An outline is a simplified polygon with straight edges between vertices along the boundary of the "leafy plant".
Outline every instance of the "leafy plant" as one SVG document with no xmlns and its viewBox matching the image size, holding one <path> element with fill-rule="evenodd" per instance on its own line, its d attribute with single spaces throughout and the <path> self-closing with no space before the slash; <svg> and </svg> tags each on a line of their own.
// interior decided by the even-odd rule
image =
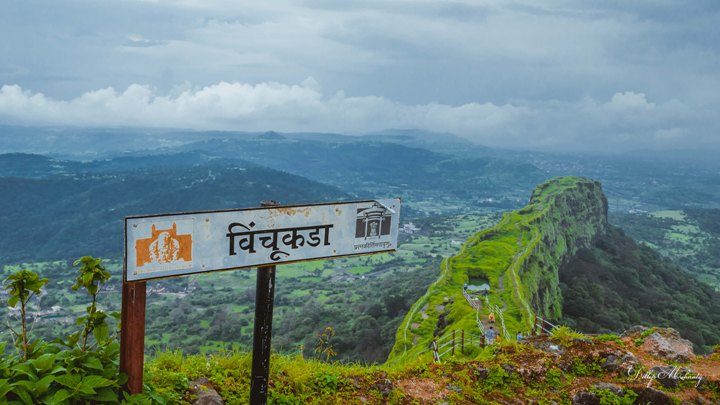
<svg viewBox="0 0 720 405">
<path fill-rule="evenodd" d="M 603 342 L 614 342 L 624 347 L 624 343 L 617 334 L 602 334 L 595 337 L 595 340 Z"/>
<path fill-rule="evenodd" d="M 602 405 L 629 405 L 634 404 L 638 396 L 639 395 L 632 390 L 628 389 L 623 390 L 620 395 L 617 394 L 607 389 L 590 389 L 599 399 L 599 403 Z"/>
<path fill-rule="evenodd" d="M 601 365 L 597 362 L 586 362 L 576 357 L 573 361 L 571 368 L 571 372 L 577 376 L 589 376 L 598 375 L 602 374 L 603 370 Z"/>
<path fill-rule="evenodd" d="M 568 346 L 576 339 L 584 339 L 588 338 L 584 334 L 577 332 L 566 326 L 558 326 L 552 330 L 551 336 L 552 340 L 564 346 Z"/>
<path fill-rule="evenodd" d="M 111 336 L 106 320 L 108 315 L 98 308 L 97 293 L 110 276 L 103 266 L 101 260 L 86 255 L 74 263 L 80 266 L 76 282 L 72 287 L 73 291 L 84 288 L 92 299 L 87 308 L 87 315 L 77 319 L 76 324 L 83 327 L 64 341 L 59 339 L 50 344 L 40 341 L 30 344 L 25 319 L 27 303 L 33 295 L 38 295 L 48 279 L 41 279 L 38 274 L 27 270 L 22 270 L 10 275 L 5 282 L 5 287 L 10 293 L 9 305 L 14 306 L 20 303 L 21 309 L 22 327 L 21 332 L 15 334 L 22 349 L 22 355 L 0 356 L 0 397 L 10 403 L 31 404 L 63 404 L 117 402 L 149 404 L 166 402 L 164 397 L 149 389 L 145 394 L 131 395 L 120 391 L 128 377 L 118 371 L 119 345 L 115 336 Z M 4 345 L 0 345 L 0 353 L 4 353 Z"/>
<path fill-rule="evenodd" d="M 110 274 L 102 264 L 101 259 L 94 258 L 90 256 L 85 256 L 74 262 L 74 266 L 79 266 L 79 273 L 74 284 L 71 288 L 76 291 L 82 287 L 91 297 L 91 303 L 87 308 L 87 315 L 77 319 L 77 324 L 83 324 L 83 330 L 77 334 L 69 336 L 68 342 L 73 345 L 79 342 L 81 350 L 84 351 L 88 349 L 88 338 L 91 332 L 99 344 L 105 343 L 109 336 L 109 329 L 106 322 L 107 314 L 97 307 L 97 296 L 100 289 L 110 278 Z M 118 317 L 117 313 L 112 315 Z"/>
<path fill-rule="evenodd" d="M 334 349 L 332 340 L 335 335 L 334 327 L 328 325 L 318 336 L 318 340 L 315 347 L 314 352 L 318 358 L 324 358 L 325 361 L 329 361 L 333 357 L 337 355 Z"/>
<path fill-rule="evenodd" d="M 42 278 L 35 272 L 28 270 L 22 270 L 8 276 L 5 282 L 5 288 L 9 294 L 8 305 L 14 309 L 20 303 L 20 309 L 21 331 L 17 332 L 8 324 L 7 326 L 13 334 L 16 343 L 22 351 L 22 359 L 27 361 L 30 348 L 30 344 L 27 327 L 27 304 L 34 295 L 39 295 L 43 286 L 48 282 L 48 278 Z"/>
</svg>

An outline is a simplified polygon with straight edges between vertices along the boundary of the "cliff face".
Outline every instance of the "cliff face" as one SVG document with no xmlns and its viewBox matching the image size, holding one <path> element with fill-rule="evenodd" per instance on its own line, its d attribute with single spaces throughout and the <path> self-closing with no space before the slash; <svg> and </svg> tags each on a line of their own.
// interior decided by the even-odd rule
<svg viewBox="0 0 720 405">
<path fill-rule="evenodd" d="M 558 272 L 561 265 L 569 261 L 579 249 L 589 247 L 595 239 L 606 231 L 608 225 L 607 218 L 608 203 L 599 182 L 576 178 L 561 178 L 548 181 L 540 185 L 535 189 L 528 205 L 520 210 L 520 214 L 532 211 L 540 213 L 529 222 L 529 230 L 534 236 L 518 263 L 521 282 L 528 296 L 530 306 L 540 315 L 552 319 L 559 319 L 562 315 L 562 295 L 560 290 Z"/>
<path fill-rule="evenodd" d="M 607 201 L 598 182 L 578 177 L 562 177 L 545 182 L 534 190 L 528 204 L 520 210 L 506 213 L 496 226 L 479 232 L 467 240 L 457 255 L 443 261 L 439 279 L 430 286 L 426 294 L 415 303 L 398 330 L 395 345 L 390 355 L 390 361 L 417 356 L 426 349 L 435 336 L 440 336 L 454 329 L 479 332 L 477 321 L 483 322 L 490 312 L 502 313 L 502 321 L 498 328 L 512 336 L 519 332 L 527 333 L 531 328 L 535 313 L 550 319 L 559 319 L 562 315 L 562 295 L 559 284 L 558 269 L 580 249 L 587 247 L 607 229 Z M 478 311 L 472 308 L 463 293 L 464 284 L 490 284 L 490 292 Z"/>
</svg>

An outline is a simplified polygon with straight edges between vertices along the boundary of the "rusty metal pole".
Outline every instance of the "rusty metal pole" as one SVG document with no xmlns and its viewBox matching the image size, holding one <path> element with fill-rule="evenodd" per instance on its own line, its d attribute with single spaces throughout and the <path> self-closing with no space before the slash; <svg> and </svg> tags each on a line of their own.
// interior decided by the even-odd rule
<svg viewBox="0 0 720 405">
<path fill-rule="evenodd" d="M 143 389 L 144 340 L 145 332 L 146 286 L 146 282 L 129 282 L 123 281 L 122 290 L 120 343 L 120 371 L 128 375 L 128 379 L 124 388 L 131 394 L 141 393 Z"/>
<path fill-rule="evenodd" d="M 255 405 L 267 405 L 268 386 L 270 363 L 272 320 L 274 301 L 275 275 L 276 265 L 258 267 L 257 272 L 254 328 L 250 396 L 250 404 Z M 269 207 L 280 205 L 275 201 L 263 201 L 260 206 Z"/>
<path fill-rule="evenodd" d="M 453 330 L 452 333 L 452 342 L 451 355 L 454 355 L 455 353 L 455 338 L 456 330 Z"/>
<path fill-rule="evenodd" d="M 464 330 L 465 329 L 461 330 L 461 353 L 464 354 L 465 352 L 465 348 L 464 350 L 465 344 L 464 346 L 465 341 L 464 337 L 465 333 L 464 334 Z"/>
<path fill-rule="evenodd" d="M 533 326 L 531 332 L 531 336 L 535 336 L 536 335 L 537 321 L 537 313 L 534 313 Z"/>
</svg>

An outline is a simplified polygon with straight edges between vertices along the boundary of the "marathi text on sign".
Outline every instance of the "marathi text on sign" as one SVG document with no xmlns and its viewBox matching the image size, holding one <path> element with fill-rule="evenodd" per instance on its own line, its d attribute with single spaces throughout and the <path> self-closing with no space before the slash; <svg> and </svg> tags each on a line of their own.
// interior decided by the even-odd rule
<svg viewBox="0 0 720 405">
<path fill-rule="evenodd" d="M 396 250 L 400 204 L 400 199 L 379 200 L 287 207 L 275 207 L 151 216 L 126 217 L 126 280 L 132 281 L 278 263 Z"/>
</svg>

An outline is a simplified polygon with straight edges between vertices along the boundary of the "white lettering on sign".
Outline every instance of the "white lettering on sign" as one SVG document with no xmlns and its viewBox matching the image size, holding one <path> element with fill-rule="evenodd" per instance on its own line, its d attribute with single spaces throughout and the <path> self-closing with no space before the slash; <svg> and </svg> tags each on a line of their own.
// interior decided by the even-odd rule
<svg viewBox="0 0 720 405">
<path fill-rule="evenodd" d="M 247 267 L 395 250 L 397 245 L 400 205 L 400 199 L 384 199 L 380 200 L 299 206 L 273 207 L 149 216 L 126 217 L 125 266 L 125 280 L 133 281 Z"/>
</svg>

